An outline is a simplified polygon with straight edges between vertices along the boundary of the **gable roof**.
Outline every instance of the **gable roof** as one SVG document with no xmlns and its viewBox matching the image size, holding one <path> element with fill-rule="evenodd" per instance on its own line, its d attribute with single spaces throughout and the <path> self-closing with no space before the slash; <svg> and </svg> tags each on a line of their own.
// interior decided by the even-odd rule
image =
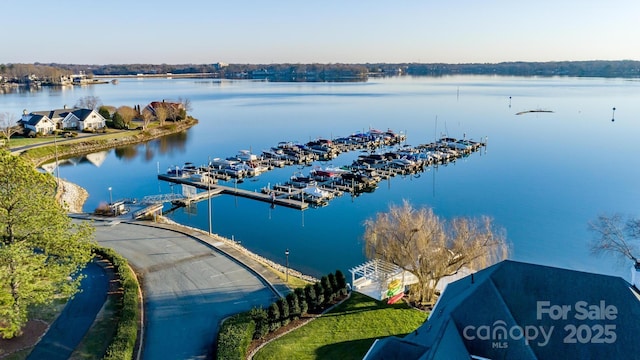
<svg viewBox="0 0 640 360">
<path fill-rule="evenodd" d="M 93 113 L 93 110 L 89 109 L 76 109 L 71 112 L 81 121 L 85 121 L 88 116 L 92 113 Z"/>
<path fill-rule="evenodd" d="M 38 123 L 44 119 L 48 119 L 48 117 L 46 115 L 36 114 L 32 116 L 31 116 L 27 122 L 25 123 L 32 126 L 36 126 Z"/>
<path fill-rule="evenodd" d="M 623 278 L 511 261 L 507 260 L 450 284 L 440 298 L 429 318 L 420 328 L 403 338 L 401 342 L 420 345 L 426 349 L 417 359 L 461 358 L 468 359 L 472 355 L 493 359 L 544 359 L 623 358 L 640 354 L 640 298 Z M 386 346 L 392 343 L 382 341 L 367 359 L 386 359 L 389 352 L 399 352 L 397 341 L 393 347 Z"/>
<path fill-rule="evenodd" d="M 31 112 L 31 114 L 38 115 L 44 115 L 48 117 L 53 120 L 54 119 L 58 118 L 62 119 L 66 117 L 69 113 L 77 109 L 73 108 L 64 108 L 62 109 L 57 109 L 45 111 L 37 111 Z"/>
</svg>

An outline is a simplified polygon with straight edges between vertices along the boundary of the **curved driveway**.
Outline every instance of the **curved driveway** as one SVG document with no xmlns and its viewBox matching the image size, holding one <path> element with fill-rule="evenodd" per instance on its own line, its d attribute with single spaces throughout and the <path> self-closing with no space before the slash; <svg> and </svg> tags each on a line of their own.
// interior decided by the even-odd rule
<svg viewBox="0 0 640 360">
<path fill-rule="evenodd" d="M 184 233 L 155 227 L 125 223 L 95 222 L 96 239 L 101 245 L 110 247 L 127 258 L 136 271 L 141 274 L 145 297 L 145 316 L 146 322 L 144 346 L 142 354 L 144 359 L 202 359 L 210 357 L 220 321 L 229 315 L 248 310 L 255 306 L 267 307 L 277 298 L 274 291 L 261 278 L 244 266 L 215 249 Z"/>
</svg>

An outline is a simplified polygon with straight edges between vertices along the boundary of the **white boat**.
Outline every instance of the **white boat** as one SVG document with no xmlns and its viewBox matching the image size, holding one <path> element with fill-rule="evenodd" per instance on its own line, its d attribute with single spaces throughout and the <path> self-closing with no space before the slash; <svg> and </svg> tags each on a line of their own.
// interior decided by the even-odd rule
<svg viewBox="0 0 640 360">
<path fill-rule="evenodd" d="M 404 158 L 399 158 L 391 160 L 390 164 L 395 167 L 402 168 L 407 168 L 415 165 L 415 162 L 403 157 Z"/>
<path fill-rule="evenodd" d="M 209 162 L 209 166 L 212 168 L 217 169 L 223 169 L 235 165 L 239 162 L 232 160 L 217 158 L 215 158 Z"/>
<path fill-rule="evenodd" d="M 316 199 L 330 199 L 333 197 L 331 193 L 327 191 L 323 190 L 316 186 L 310 186 L 303 189 L 303 193 L 304 193 L 306 197 Z"/>
<path fill-rule="evenodd" d="M 237 158 L 241 161 L 248 162 L 255 161 L 258 159 L 257 155 L 253 154 L 248 150 L 240 150 L 238 153 Z"/>
</svg>

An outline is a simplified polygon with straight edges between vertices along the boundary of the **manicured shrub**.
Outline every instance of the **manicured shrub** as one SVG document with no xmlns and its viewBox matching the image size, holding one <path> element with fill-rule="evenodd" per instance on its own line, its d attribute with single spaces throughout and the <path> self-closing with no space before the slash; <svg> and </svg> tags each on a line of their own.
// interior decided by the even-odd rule
<svg viewBox="0 0 640 360">
<path fill-rule="evenodd" d="M 315 288 L 313 284 L 307 284 L 304 289 L 306 299 L 308 306 L 311 310 L 316 308 L 318 303 L 317 300 L 317 295 L 315 291 Z"/>
<path fill-rule="evenodd" d="M 298 299 L 298 302 L 300 307 L 300 311 L 301 315 L 307 313 L 308 309 L 308 305 L 304 289 L 302 288 L 296 288 L 294 291 Z"/>
<path fill-rule="evenodd" d="M 338 288 L 339 294 L 342 295 L 346 295 L 347 293 L 347 284 L 346 279 L 344 275 L 340 270 L 336 270 L 335 275 L 336 281 Z"/>
<path fill-rule="evenodd" d="M 280 312 L 278 304 L 275 302 L 270 305 L 270 306 L 267 312 L 268 316 L 269 326 L 270 331 L 274 331 L 278 329 L 279 328 L 281 324 L 280 319 Z"/>
<path fill-rule="evenodd" d="M 289 318 L 293 320 L 295 320 L 299 318 L 301 314 L 300 305 L 299 306 L 298 296 L 294 293 L 290 293 L 286 295 L 286 300 L 288 304 L 289 308 Z"/>
<path fill-rule="evenodd" d="M 332 288 L 328 278 L 327 276 L 322 276 L 320 282 L 324 296 L 324 300 L 323 304 L 327 304 L 333 301 L 335 297 L 335 295 Z"/>
<path fill-rule="evenodd" d="M 261 308 L 253 308 L 249 313 L 251 317 L 255 324 L 255 330 L 253 335 L 253 339 L 260 339 L 265 337 L 269 332 L 269 323 L 267 311 L 260 307 Z"/>
<path fill-rule="evenodd" d="M 334 273 L 329 273 L 327 276 L 332 289 L 335 295 L 336 294 L 337 294 L 339 289 L 338 286 L 336 278 Z"/>
<path fill-rule="evenodd" d="M 113 264 L 116 274 L 120 280 L 123 291 L 121 302 L 118 307 L 119 315 L 119 320 L 116 328 L 116 332 L 108 347 L 105 355 L 103 359 L 129 359 L 133 357 L 137 338 L 140 313 L 139 285 L 136 277 L 129 267 L 126 259 L 110 248 L 96 247 L 94 253 L 107 259 Z"/>
<path fill-rule="evenodd" d="M 281 298 L 276 301 L 280 312 L 280 318 L 281 326 L 286 326 L 290 321 L 290 317 L 289 319 L 290 312 L 289 305 L 286 299 L 285 298 Z"/>
<path fill-rule="evenodd" d="M 321 307 L 325 302 L 324 291 L 322 285 L 318 282 L 317 282 L 313 285 L 316 295 L 316 302 L 314 305 L 314 309 L 317 309 Z"/>
<path fill-rule="evenodd" d="M 217 348 L 217 359 L 232 360 L 244 360 L 255 330 L 255 323 L 247 313 L 240 313 L 229 318 L 223 323 L 218 335 Z"/>
</svg>

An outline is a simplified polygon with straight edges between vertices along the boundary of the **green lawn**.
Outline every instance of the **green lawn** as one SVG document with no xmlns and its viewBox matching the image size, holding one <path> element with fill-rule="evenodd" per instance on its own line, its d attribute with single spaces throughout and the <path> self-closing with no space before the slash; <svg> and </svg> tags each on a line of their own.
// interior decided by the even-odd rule
<svg viewBox="0 0 640 360">
<path fill-rule="evenodd" d="M 376 339 L 393 335 L 403 336 L 419 327 L 427 319 L 427 313 L 412 309 L 402 302 L 392 305 L 384 303 L 354 292 L 349 299 L 329 313 L 290 333 L 270 343 L 263 348 L 253 357 L 257 360 L 274 359 L 361 359 Z"/>
</svg>

